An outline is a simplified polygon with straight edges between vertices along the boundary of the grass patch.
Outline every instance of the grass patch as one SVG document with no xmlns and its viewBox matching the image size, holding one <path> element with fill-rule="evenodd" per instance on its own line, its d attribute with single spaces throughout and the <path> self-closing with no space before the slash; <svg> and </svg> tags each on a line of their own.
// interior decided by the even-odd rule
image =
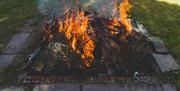
<svg viewBox="0 0 180 91">
<path fill-rule="evenodd" d="M 22 65 L 23 64 L 18 62 L 18 64 L 16 63 L 11 64 L 9 67 L 2 72 L 0 74 L 0 83 L 1 89 L 2 87 L 15 86 L 19 86 L 21 83 L 18 79 L 19 74 L 21 73 L 20 69 Z"/>
<path fill-rule="evenodd" d="M 21 32 L 20 28 L 26 23 L 28 19 L 33 19 L 33 27 L 39 27 L 39 23 L 41 22 L 43 17 L 41 16 L 37 10 L 37 5 L 36 0 L 0 0 L 0 38 L 0 54 L 5 46 L 8 41 L 12 36 L 12 35 L 16 33 Z M 22 66 L 24 65 L 23 62 L 28 60 L 23 56 L 27 54 L 23 53 L 22 54 L 24 55 L 18 55 L 18 57 L 13 61 L 11 65 L 2 72 L 0 72 L 0 85 L 1 87 L 16 86 L 20 86 L 24 85 L 21 83 L 23 82 L 18 79 L 19 75 L 23 73 L 21 70 Z M 32 35 L 33 36 L 34 32 Z"/>
<path fill-rule="evenodd" d="M 165 42 L 166 45 L 177 61 L 180 61 L 180 17 L 180 6 L 175 5 L 166 3 L 164 2 L 160 2 L 156 0 L 137 0 L 133 2 L 133 10 L 131 14 L 133 19 L 137 20 L 144 24 L 147 29 L 149 30 L 152 35 L 161 37 Z"/>
<path fill-rule="evenodd" d="M 2 72 L 0 72 L 0 87 L 4 87 L 19 86 L 24 88 L 25 90 L 26 91 L 33 91 L 31 90 L 30 89 L 30 88 L 33 89 L 31 88 L 35 85 L 31 85 L 23 84 L 22 82 L 23 74 L 27 72 L 24 69 L 23 71 L 23 66 L 27 63 L 28 59 L 28 58 L 30 54 L 34 49 L 37 45 L 37 41 L 41 40 L 39 38 L 41 33 L 42 27 L 42 21 L 43 17 L 41 15 L 40 17 L 33 21 L 35 21 L 32 26 L 36 27 L 27 41 L 28 41 L 28 47 L 23 49 L 24 50 L 21 50 L 20 54 L 17 55 L 11 64 L 12 65 L 10 65 Z"/>
<path fill-rule="evenodd" d="M 36 0 L 0 0 L 0 52 L 1 54 L 2 50 L 6 44 L 9 39 L 11 38 L 14 33 L 21 32 L 19 28 L 26 22 L 28 18 L 31 18 L 38 15 L 38 13 L 36 8 L 37 4 L 36 6 Z"/>
<path fill-rule="evenodd" d="M 0 87 L 3 88 L 13 87 L 11 86 L 16 87 L 23 87 L 24 91 L 32 91 L 35 85 L 33 84 L 23 84 L 22 82 L 22 78 L 19 77 L 22 76 L 23 78 L 23 74 L 25 74 L 23 70 L 22 71 L 22 67 L 24 64 L 25 59 L 27 61 L 24 56 L 25 55 L 18 55 L 11 65 L 2 72 L 0 72 Z M 19 59 L 20 58 L 22 59 Z"/>
<path fill-rule="evenodd" d="M 155 0 L 137 0 L 132 3 L 133 5 L 133 10 L 131 14 L 133 19 L 137 20 L 145 25 L 145 27 L 149 30 L 152 35 L 161 37 L 164 41 L 170 52 L 175 58 L 177 62 L 180 62 L 180 17 L 180 6 L 174 4 L 170 4 L 168 3 Z M 176 79 L 175 82 L 176 83 L 178 88 L 180 88 L 180 71 L 177 76 L 172 76 L 174 77 L 168 76 L 170 78 Z M 174 0 L 170 0 L 172 1 Z"/>
</svg>

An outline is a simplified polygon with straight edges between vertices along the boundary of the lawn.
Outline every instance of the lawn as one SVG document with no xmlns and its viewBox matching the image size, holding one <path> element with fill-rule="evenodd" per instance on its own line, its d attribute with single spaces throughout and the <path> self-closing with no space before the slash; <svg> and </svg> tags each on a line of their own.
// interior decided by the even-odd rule
<svg viewBox="0 0 180 91">
<path fill-rule="evenodd" d="M 170 51 L 171 54 L 175 57 L 176 61 L 180 62 L 180 17 L 180 6 L 174 4 L 170 4 L 165 2 L 154 0 L 135 0 L 137 1 L 133 2 L 133 9 L 131 15 L 133 19 L 137 20 L 145 25 L 145 27 L 149 30 L 152 35 L 161 37 L 165 42 L 166 45 Z"/>
<path fill-rule="evenodd" d="M 176 2 L 174 1 L 180 2 L 179 0 L 162 0 L 167 2 L 165 2 L 154 0 L 137 0 L 133 2 L 133 9 L 131 15 L 132 18 L 144 24 L 145 26 L 153 36 L 157 36 L 161 37 L 164 41 L 171 54 L 173 55 L 178 63 L 180 63 L 180 5 L 174 4 L 172 1 Z M 180 72 L 179 72 L 177 80 L 176 81 L 178 82 L 176 82 L 179 88 L 180 88 Z"/>
<path fill-rule="evenodd" d="M 19 28 L 26 22 L 28 18 L 32 18 L 32 17 L 37 15 L 38 13 L 37 14 L 36 4 L 36 0 L 0 0 L 0 54 L 2 50 L 3 49 L 7 42 L 12 36 L 15 33 L 20 32 L 20 29 Z"/>
</svg>

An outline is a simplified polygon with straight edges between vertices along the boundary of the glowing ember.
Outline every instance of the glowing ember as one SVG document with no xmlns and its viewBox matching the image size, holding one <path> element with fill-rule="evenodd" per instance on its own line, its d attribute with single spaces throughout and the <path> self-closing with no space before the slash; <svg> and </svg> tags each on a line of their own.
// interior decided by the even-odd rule
<svg viewBox="0 0 180 91">
<path fill-rule="evenodd" d="M 77 11 L 75 12 L 70 13 L 72 14 L 67 14 L 64 18 L 64 19 L 59 21 L 59 32 L 63 32 L 68 40 L 70 45 L 74 51 L 78 54 L 80 54 L 84 64 L 88 67 L 90 67 L 90 65 L 92 62 L 94 58 L 93 52 L 95 48 L 95 44 L 90 35 L 96 36 L 95 35 L 90 25 L 89 24 L 89 17 L 84 15 L 84 12 L 81 12 Z"/>
</svg>

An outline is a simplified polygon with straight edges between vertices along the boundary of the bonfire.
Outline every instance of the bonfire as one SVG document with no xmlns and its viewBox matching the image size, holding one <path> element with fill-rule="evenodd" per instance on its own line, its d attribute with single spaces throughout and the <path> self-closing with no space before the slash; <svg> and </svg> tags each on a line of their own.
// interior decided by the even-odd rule
<svg viewBox="0 0 180 91">
<path fill-rule="evenodd" d="M 118 0 L 114 0 L 114 8 L 112 11 L 112 15 L 107 18 L 101 16 L 94 12 L 84 11 L 80 7 L 70 8 L 65 7 L 65 13 L 61 16 L 55 16 L 52 18 L 46 20 L 49 21 L 45 23 L 43 34 L 45 35 L 42 40 L 40 46 L 30 55 L 29 60 L 25 68 L 30 68 L 43 73 L 47 72 L 59 74 L 72 74 L 77 76 L 78 73 L 85 74 L 89 74 L 89 72 L 93 72 L 91 74 L 95 75 L 95 73 L 100 74 L 104 72 L 109 72 L 110 69 L 117 72 L 117 74 L 121 73 L 121 75 L 132 75 L 136 71 L 141 71 L 149 73 L 149 70 L 140 69 L 144 67 L 148 64 L 144 61 L 145 58 L 151 51 L 145 38 L 140 34 L 133 29 L 133 25 L 132 21 L 127 14 L 131 11 L 131 6 L 128 0 L 124 0 L 121 2 Z M 78 6 L 78 0 L 77 1 L 76 1 Z"/>
</svg>

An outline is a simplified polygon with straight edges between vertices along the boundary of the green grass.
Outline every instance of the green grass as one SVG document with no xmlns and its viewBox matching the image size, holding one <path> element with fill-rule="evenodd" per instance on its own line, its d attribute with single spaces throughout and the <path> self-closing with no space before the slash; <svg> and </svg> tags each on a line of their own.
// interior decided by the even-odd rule
<svg viewBox="0 0 180 91">
<path fill-rule="evenodd" d="M 133 5 L 133 9 L 131 15 L 133 19 L 137 20 L 145 25 L 145 26 L 150 32 L 153 36 L 157 36 L 161 37 L 164 41 L 167 47 L 170 51 L 170 52 L 175 58 L 177 62 L 180 62 L 180 6 L 178 5 L 169 3 L 168 0 L 163 0 L 168 2 L 164 2 L 155 0 L 137 0 L 132 3 Z M 180 87 L 180 71 L 179 73 L 176 77 L 175 75 L 176 82 L 175 82 L 177 85 L 179 89 Z M 174 79 L 174 75 L 173 77 L 170 76 L 168 77 Z M 170 0 L 172 1 L 174 0 Z"/>
<path fill-rule="evenodd" d="M 0 53 L 4 47 L 9 39 L 11 38 L 14 33 L 20 32 L 20 29 L 19 28 L 26 22 L 28 18 L 32 18 L 32 17 L 37 15 L 38 13 L 36 8 L 37 4 L 36 6 L 36 0 L 0 0 Z"/>
<path fill-rule="evenodd" d="M 167 2 L 162 2 L 155 0 L 137 0 L 133 2 L 133 10 L 131 14 L 133 19 L 137 20 L 144 24 L 147 29 L 149 30 L 152 35 L 161 37 L 165 42 L 166 45 L 170 51 L 170 53 L 174 56 L 177 61 L 180 61 L 180 6 L 172 4 L 166 3 Z"/>
</svg>

